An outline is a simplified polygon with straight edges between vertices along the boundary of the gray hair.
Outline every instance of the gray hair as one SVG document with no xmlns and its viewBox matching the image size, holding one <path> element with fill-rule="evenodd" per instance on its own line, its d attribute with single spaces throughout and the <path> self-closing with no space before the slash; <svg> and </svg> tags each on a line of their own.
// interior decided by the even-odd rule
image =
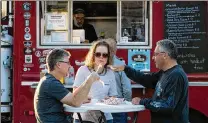
<svg viewBox="0 0 208 123">
<path fill-rule="evenodd" d="M 162 39 L 164 40 L 159 40 L 157 43 L 158 47 L 159 45 L 159 51 L 161 52 L 165 52 L 169 54 L 167 55 L 171 56 L 169 57 L 176 60 L 178 55 L 178 50 L 176 44 L 172 41 L 168 39 Z"/>
<path fill-rule="evenodd" d="M 55 66 L 57 62 L 65 60 L 64 59 L 64 57 L 70 57 L 71 55 L 68 51 L 61 49 L 54 49 L 50 51 L 46 58 L 46 62 L 47 68 L 50 70 L 48 71 L 53 71 Z"/>
<path fill-rule="evenodd" d="M 116 54 L 117 48 L 117 44 L 116 40 L 115 40 L 112 38 L 108 38 L 104 40 L 109 44 L 111 51 L 113 54 L 114 56 Z"/>
</svg>

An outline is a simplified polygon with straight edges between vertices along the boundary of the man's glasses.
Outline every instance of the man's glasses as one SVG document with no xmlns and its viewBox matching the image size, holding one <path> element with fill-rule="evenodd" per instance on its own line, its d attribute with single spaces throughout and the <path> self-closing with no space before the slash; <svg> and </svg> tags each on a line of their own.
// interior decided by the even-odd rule
<svg viewBox="0 0 208 123">
<path fill-rule="evenodd" d="M 84 17 L 75 16 L 76 20 L 84 20 Z"/>
<path fill-rule="evenodd" d="M 166 53 L 164 52 L 155 52 L 154 51 L 153 56 L 156 56 L 162 53 Z"/>
<path fill-rule="evenodd" d="M 98 52 L 94 53 L 95 57 L 101 57 L 102 55 L 103 58 L 107 58 L 109 56 L 108 53 L 105 53 Z"/>
<path fill-rule="evenodd" d="M 68 61 L 57 61 L 60 62 L 65 63 L 69 65 L 70 65 L 70 62 Z"/>
</svg>

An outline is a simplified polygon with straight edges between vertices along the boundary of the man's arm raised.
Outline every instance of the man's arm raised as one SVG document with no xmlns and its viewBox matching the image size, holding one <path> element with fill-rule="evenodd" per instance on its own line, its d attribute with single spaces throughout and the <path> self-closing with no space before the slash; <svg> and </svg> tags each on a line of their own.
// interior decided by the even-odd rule
<svg viewBox="0 0 208 123">
<path fill-rule="evenodd" d="M 77 88 L 75 89 L 73 93 L 69 93 L 60 101 L 63 103 L 68 105 L 77 107 L 81 106 L 81 105 L 88 95 L 89 92 L 91 87 L 94 82 L 99 80 L 100 79 L 99 75 L 95 72 L 94 72 L 90 74 L 85 81 L 86 82 L 82 82 L 84 83 L 82 84 Z"/>
</svg>

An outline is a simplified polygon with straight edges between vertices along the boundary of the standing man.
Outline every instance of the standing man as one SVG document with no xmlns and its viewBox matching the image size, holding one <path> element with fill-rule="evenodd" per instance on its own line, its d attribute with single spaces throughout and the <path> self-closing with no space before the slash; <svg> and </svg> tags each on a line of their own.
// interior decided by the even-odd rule
<svg viewBox="0 0 208 123">
<path fill-rule="evenodd" d="M 72 93 L 67 90 L 59 80 L 64 77 L 68 75 L 68 73 L 70 66 L 69 57 L 70 59 L 70 53 L 64 50 L 60 49 L 53 49 L 48 55 L 46 59 L 47 69 L 48 67 L 48 73 L 46 73 L 44 77 L 42 77 L 36 89 L 34 99 L 34 104 L 35 114 L 37 121 L 37 123 L 69 123 L 69 120 L 68 122 L 65 113 L 64 115 L 63 104 L 65 104 L 77 107 L 81 105 L 86 98 L 90 90 L 91 86 L 95 81 L 99 80 L 99 76 L 94 72 L 91 73 L 83 83 L 81 86 L 80 86 Z"/>
<path fill-rule="evenodd" d="M 132 92 L 131 83 L 129 79 L 123 71 L 119 71 L 121 72 L 114 72 L 116 79 L 117 88 L 118 98 L 123 98 L 128 101 L 131 101 L 132 97 Z M 115 40 L 110 38 L 105 40 L 109 45 L 110 46 L 113 57 L 113 65 L 125 65 L 125 63 L 120 60 L 116 55 L 117 48 L 117 44 Z M 113 118 L 113 122 L 116 123 L 127 123 L 127 117 L 128 117 L 127 113 L 112 113 Z"/>
<path fill-rule="evenodd" d="M 85 22 L 85 11 L 83 9 L 79 8 L 75 10 L 74 9 L 73 17 L 74 21 L 73 22 L 73 29 L 84 29 L 85 31 L 85 38 L 86 42 L 92 43 L 92 42 L 97 40 L 98 38 L 95 30 L 93 26 L 92 25 Z"/>
<path fill-rule="evenodd" d="M 142 99 L 138 97 L 134 98 L 132 101 L 133 104 L 138 104 L 143 105 L 148 109 L 151 111 L 151 117 L 152 123 L 188 123 L 189 108 L 188 105 L 188 80 L 186 74 L 180 65 L 177 64 L 177 49 L 176 44 L 175 44 L 171 41 L 167 39 L 157 41 L 157 45 L 154 51 L 153 59 L 155 63 L 157 68 L 161 70 L 160 71 L 153 73 L 145 74 L 141 72 L 129 67 L 130 66 L 113 66 L 111 67 L 113 70 L 120 71 L 124 70 L 128 77 L 134 81 L 139 83 L 146 87 L 147 88 L 153 88 L 156 90 L 155 91 L 152 98 L 144 98 Z"/>
</svg>

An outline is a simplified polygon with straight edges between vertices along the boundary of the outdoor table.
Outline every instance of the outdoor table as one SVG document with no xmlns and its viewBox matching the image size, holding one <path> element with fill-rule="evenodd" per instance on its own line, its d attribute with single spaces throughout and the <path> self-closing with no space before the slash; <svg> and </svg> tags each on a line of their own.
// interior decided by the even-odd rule
<svg viewBox="0 0 208 123">
<path fill-rule="evenodd" d="M 82 123 L 82 119 L 80 113 L 86 112 L 92 110 L 99 110 L 101 113 L 103 119 L 105 123 L 106 123 L 106 119 L 104 115 L 104 113 L 112 113 L 129 112 L 134 112 L 134 116 L 133 123 L 136 123 L 139 110 L 140 111 L 146 110 L 145 109 L 144 105 L 134 105 L 130 103 L 132 102 L 128 102 L 124 104 L 114 105 L 109 105 L 102 103 L 89 103 L 83 104 L 79 107 L 74 107 L 64 104 L 64 108 L 65 112 L 77 113 L 78 116 L 81 123 Z M 100 123 L 101 123 L 102 120 L 100 120 Z"/>
</svg>

